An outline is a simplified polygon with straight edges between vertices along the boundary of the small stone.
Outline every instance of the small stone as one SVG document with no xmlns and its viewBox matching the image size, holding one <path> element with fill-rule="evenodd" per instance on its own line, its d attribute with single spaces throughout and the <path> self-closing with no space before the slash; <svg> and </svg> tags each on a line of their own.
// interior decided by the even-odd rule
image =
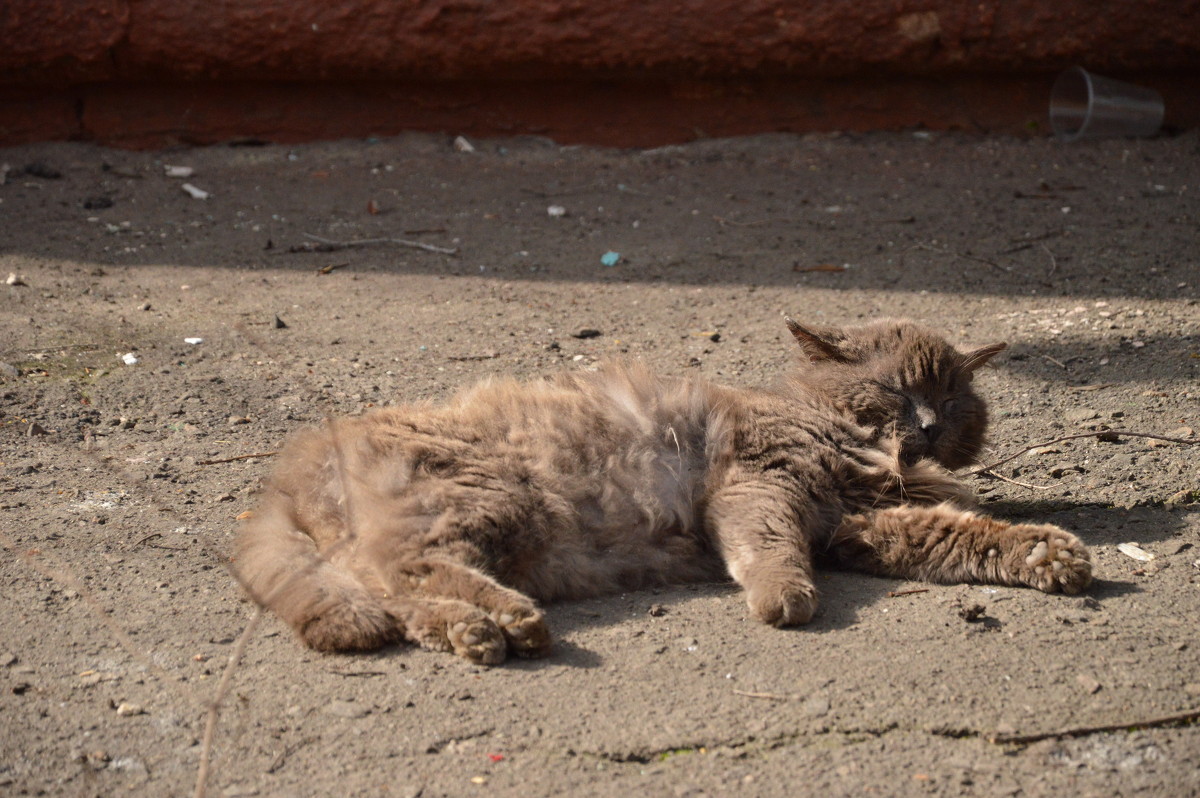
<svg viewBox="0 0 1200 798">
<path fill-rule="evenodd" d="M 124 717 L 145 714 L 144 708 L 139 704 L 128 702 L 122 702 L 117 706 L 116 711 L 117 715 Z"/>
<path fill-rule="evenodd" d="M 9 363 L 0 361 L 0 376 L 14 379 L 20 377 L 20 372 L 16 367 Z"/>
<path fill-rule="evenodd" d="M 5 282 L 8 286 L 26 286 L 27 284 L 22 277 L 20 277 L 14 273 L 10 273 Z"/>
<path fill-rule="evenodd" d="M 152 307 L 150 302 L 144 302 L 138 306 L 138 311 L 150 311 Z"/>
<path fill-rule="evenodd" d="M 287 323 L 282 320 L 279 315 L 275 314 L 273 321 L 273 329 L 287 329 L 288 327 Z"/>
<path fill-rule="evenodd" d="M 652 604 L 648 610 L 648 614 L 654 617 L 660 617 L 667 614 L 667 610 L 662 604 Z"/>
<path fill-rule="evenodd" d="M 1193 682 L 1183 685 L 1184 692 L 1193 696 L 1200 696 L 1200 682 Z"/>
<path fill-rule="evenodd" d="M 572 334 L 573 337 L 579 339 L 588 339 L 600 337 L 603 333 L 599 330 L 590 328 L 584 328 Z"/>
<path fill-rule="evenodd" d="M 455 150 L 459 152 L 472 153 L 476 151 L 476 149 L 464 136 L 459 136 L 454 139 L 453 145 Z"/>
<path fill-rule="evenodd" d="M 547 208 L 547 215 L 553 218 L 560 218 L 565 216 L 567 212 L 566 208 L 560 205 L 552 205 Z"/>
<path fill-rule="evenodd" d="M 26 437 L 44 436 L 49 434 L 46 428 L 36 422 L 31 422 L 26 431 Z"/>
<path fill-rule="evenodd" d="M 259 794 L 259 789 L 251 785 L 231 785 L 223 790 L 222 795 L 228 798 L 246 798 L 250 796 L 255 796 Z"/>
<path fill-rule="evenodd" d="M 1049 469 L 1048 473 L 1055 478 L 1060 478 L 1071 472 L 1083 473 L 1084 469 L 1077 465 L 1065 462 L 1061 462 Z"/>
<path fill-rule="evenodd" d="M 1129 557 L 1142 562 L 1149 562 L 1155 559 L 1155 555 L 1143 549 L 1134 543 L 1122 543 L 1117 545 L 1117 550 Z"/>
<path fill-rule="evenodd" d="M 1091 408 L 1077 408 L 1068 411 L 1064 414 L 1064 418 L 1069 422 L 1076 423 L 1082 423 L 1099 417 L 1099 412 Z"/>
<path fill-rule="evenodd" d="M 371 708 L 351 701 L 335 700 L 325 707 L 324 712 L 327 714 L 350 719 L 358 719 L 366 716 L 371 712 Z"/>
<path fill-rule="evenodd" d="M 822 717 L 828 714 L 831 708 L 830 702 L 826 698 L 819 696 L 814 696 L 805 701 L 801 707 L 802 712 L 809 717 L 814 718 Z"/>
<path fill-rule="evenodd" d="M 1101 683 L 1094 678 L 1086 674 L 1078 674 L 1075 679 L 1085 691 L 1090 694 L 1094 694 L 1098 692 L 1102 689 Z"/>
<path fill-rule="evenodd" d="M 18 657 L 16 655 L 9 652 L 0 653 L 0 667 L 8 667 L 13 665 L 18 661 Z"/>
</svg>

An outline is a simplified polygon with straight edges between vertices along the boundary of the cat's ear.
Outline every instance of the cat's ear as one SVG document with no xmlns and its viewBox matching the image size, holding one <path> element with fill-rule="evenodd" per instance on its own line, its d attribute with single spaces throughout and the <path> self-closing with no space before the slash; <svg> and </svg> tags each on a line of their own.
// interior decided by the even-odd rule
<svg viewBox="0 0 1200 798">
<path fill-rule="evenodd" d="M 828 361 L 845 362 L 849 359 L 840 346 L 845 341 L 845 336 L 838 330 L 829 328 L 819 329 L 805 328 L 789 317 L 785 317 L 785 321 L 790 332 L 812 362 Z"/>
<path fill-rule="evenodd" d="M 979 348 L 963 355 L 963 359 L 957 366 L 958 372 L 964 374 L 970 379 L 974 371 L 983 365 L 995 355 L 1007 348 L 1007 343 L 1001 342 Z"/>
</svg>

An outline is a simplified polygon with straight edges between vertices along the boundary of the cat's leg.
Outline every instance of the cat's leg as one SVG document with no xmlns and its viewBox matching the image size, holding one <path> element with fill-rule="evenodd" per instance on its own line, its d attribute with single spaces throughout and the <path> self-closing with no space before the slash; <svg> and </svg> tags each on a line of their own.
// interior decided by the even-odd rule
<svg viewBox="0 0 1200 798">
<path fill-rule="evenodd" d="M 405 639 L 429 650 L 452 652 L 478 664 L 493 665 L 503 662 L 507 654 L 508 644 L 504 634 L 494 621 L 480 609 L 466 602 L 452 599 L 434 599 L 405 595 L 389 596 L 379 598 L 380 605 L 403 626 Z"/>
<path fill-rule="evenodd" d="M 746 591 L 748 604 L 753 614 L 763 622 L 779 626 L 807 624 L 815 612 L 818 601 L 806 524 L 785 501 L 776 496 L 771 486 L 738 484 L 716 494 L 709 504 L 708 519 L 713 528 L 729 573 Z"/>
<path fill-rule="evenodd" d="M 551 646 L 551 636 L 542 612 L 530 598 L 517 591 L 502 585 L 480 571 L 457 562 L 426 558 L 396 563 L 391 566 L 390 582 L 399 590 L 405 590 L 417 595 L 462 601 L 480 609 L 501 629 L 511 651 L 525 657 L 540 657 L 549 653 Z"/>
<path fill-rule="evenodd" d="M 835 533 L 831 544 L 833 557 L 844 565 L 877 574 L 945 583 L 976 582 L 1010 585 L 1027 585 L 1046 592 L 1080 593 L 1092 580 L 1090 556 L 1084 544 L 1072 534 L 1054 525 L 1012 524 L 945 504 L 933 506 L 904 505 L 870 513 L 846 516 Z"/>
</svg>

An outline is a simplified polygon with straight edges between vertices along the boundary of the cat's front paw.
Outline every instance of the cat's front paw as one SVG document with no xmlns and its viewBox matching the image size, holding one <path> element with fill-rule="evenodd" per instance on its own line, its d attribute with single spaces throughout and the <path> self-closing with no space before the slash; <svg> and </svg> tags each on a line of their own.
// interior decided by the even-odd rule
<svg viewBox="0 0 1200 798">
<path fill-rule="evenodd" d="M 493 612 L 491 616 L 503 632 L 511 651 L 522 657 L 537 658 L 549 655 L 552 645 L 552 639 L 542 611 L 532 608 L 528 609 L 510 608 L 506 610 Z"/>
<path fill-rule="evenodd" d="M 478 664 L 493 665 L 502 663 L 506 659 L 507 647 L 504 635 L 491 619 L 483 616 L 474 619 L 457 621 L 447 628 L 447 638 L 454 653 Z"/>
<path fill-rule="evenodd" d="M 1025 540 L 1016 547 L 1015 555 L 1020 558 L 1016 570 L 1022 582 L 1048 593 L 1061 592 L 1074 595 L 1081 592 L 1092 582 L 1092 566 L 1089 553 L 1085 545 L 1073 534 L 1053 525 L 1020 525 L 1012 528 L 1013 532 L 1025 533 Z"/>
<path fill-rule="evenodd" d="M 789 579 L 762 579 L 747 587 L 747 599 L 750 609 L 757 618 L 765 623 L 781 627 L 807 624 L 814 615 L 817 605 L 816 588 L 806 580 L 797 577 Z"/>
</svg>

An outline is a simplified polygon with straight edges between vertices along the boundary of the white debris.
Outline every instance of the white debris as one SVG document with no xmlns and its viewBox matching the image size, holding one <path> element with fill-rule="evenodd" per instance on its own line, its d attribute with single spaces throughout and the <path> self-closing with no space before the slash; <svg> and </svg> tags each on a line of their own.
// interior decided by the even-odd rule
<svg viewBox="0 0 1200 798">
<path fill-rule="evenodd" d="M 189 183 L 184 183 L 180 188 L 195 199 L 203 200 L 207 199 L 211 196 L 209 192 L 203 190 Z"/>
<path fill-rule="evenodd" d="M 23 278 L 14 273 L 10 273 L 5 281 L 6 285 L 13 286 L 23 286 L 27 285 Z"/>
<path fill-rule="evenodd" d="M 194 176 L 195 171 L 192 167 L 186 166 L 164 165 L 166 177 L 184 179 Z"/>
<path fill-rule="evenodd" d="M 191 345 L 197 345 L 203 342 L 204 339 L 199 337 L 187 337 L 189 338 L 184 338 L 184 342 Z"/>
<path fill-rule="evenodd" d="M 129 352 L 119 356 L 120 358 L 125 365 L 133 365 L 138 364 L 139 360 L 134 353 Z"/>
<path fill-rule="evenodd" d="M 1133 543 L 1122 543 L 1117 546 L 1118 551 L 1136 560 L 1143 562 L 1149 562 L 1155 559 L 1155 555 L 1145 550 Z"/>
<path fill-rule="evenodd" d="M 558 205 L 552 205 L 547 208 L 547 214 L 553 218 L 559 218 L 565 216 L 567 212 L 565 207 Z"/>
<path fill-rule="evenodd" d="M 455 150 L 466 153 L 472 153 L 476 151 L 475 147 L 463 136 L 457 136 L 453 143 Z"/>
</svg>

